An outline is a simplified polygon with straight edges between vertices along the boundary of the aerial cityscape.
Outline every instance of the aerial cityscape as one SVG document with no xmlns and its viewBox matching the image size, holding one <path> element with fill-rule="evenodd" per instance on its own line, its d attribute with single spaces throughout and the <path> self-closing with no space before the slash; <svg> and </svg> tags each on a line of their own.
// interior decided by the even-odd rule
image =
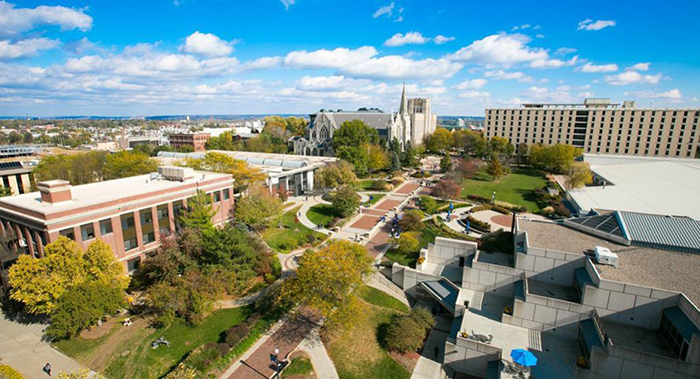
<svg viewBox="0 0 700 379">
<path fill-rule="evenodd" d="M 249 1 L 180 0 L 104 2 L 89 0 L 0 1 L 0 379 L 44 378 L 291 379 L 700 378 L 700 52 L 693 27 L 699 7 L 696 2 L 541 2 L 271 0 Z"/>
</svg>

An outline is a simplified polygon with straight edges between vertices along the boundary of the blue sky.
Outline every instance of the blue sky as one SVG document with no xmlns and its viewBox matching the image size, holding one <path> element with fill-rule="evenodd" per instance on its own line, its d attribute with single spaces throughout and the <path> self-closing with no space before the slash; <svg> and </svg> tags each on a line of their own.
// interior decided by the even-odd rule
<svg viewBox="0 0 700 379">
<path fill-rule="evenodd" d="M 614 101 L 637 100 L 639 106 L 670 107 L 700 107 L 700 51 L 697 47 L 696 15 L 700 9 L 698 1 L 527 1 L 497 1 L 281 0 L 227 1 L 222 0 L 46 1 L 0 1 L 0 115 L 62 116 L 67 115 L 122 115 L 276 113 L 309 113 L 325 108 L 379 107 L 387 111 L 398 105 L 401 86 L 405 82 L 409 96 L 431 97 L 436 113 L 446 115 L 481 115 L 487 107 L 516 106 L 522 102 L 579 102 L 586 97 L 610 97 Z"/>
</svg>

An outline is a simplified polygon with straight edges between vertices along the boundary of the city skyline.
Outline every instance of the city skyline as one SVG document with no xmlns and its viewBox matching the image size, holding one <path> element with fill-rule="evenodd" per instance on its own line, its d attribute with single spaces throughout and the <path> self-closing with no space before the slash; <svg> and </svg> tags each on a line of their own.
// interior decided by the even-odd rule
<svg viewBox="0 0 700 379">
<path fill-rule="evenodd" d="M 255 2 L 234 2 L 177 0 L 145 3 L 121 2 L 117 5 L 86 1 L 0 1 L 0 116 L 64 116 L 69 115 L 130 116 L 176 114 L 312 113 L 322 108 L 354 110 L 360 107 L 378 107 L 386 111 L 397 108 L 402 83 L 406 83 L 408 97 L 430 97 L 436 114 L 482 116 L 484 108 L 516 106 L 522 102 L 580 103 L 586 97 L 610 97 L 615 102 L 637 99 L 639 107 L 699 107 L 698 52 L 683 46 L 692 46 L 691 18 L 694 12 L 677 12 L 695 5 L 681 0 L 658 9 L 652 2 L 619 2 L 615 8 L 592 2 L 586 7 L 546 2 L 524 4 L 510 2 L 495 9 L 488 4 L 472 3 L 397 1 L 370 1 L 270 0 Z"/>
</svg>

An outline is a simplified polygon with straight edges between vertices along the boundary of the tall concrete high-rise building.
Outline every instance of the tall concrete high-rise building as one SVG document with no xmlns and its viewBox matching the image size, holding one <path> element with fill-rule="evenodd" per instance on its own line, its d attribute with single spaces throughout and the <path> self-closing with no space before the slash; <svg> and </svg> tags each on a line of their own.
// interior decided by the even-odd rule
<svg viewBox="0 0 700 379">
<path fill-rule="evenodd" d="M 499 109 L 487 109 L 485 117 L 485 137 L 490 138 L 496 136 L 506 138 L 517 148 L 519 144 L 567 144 L 582 148 L 589 153 L 620 154 L 650 156 L 697 157 L 700 138 L 698 131 L 698 119 L 700 115 L 700 109 L 684 108 L 671 109 L 637 108 L 634 101 L 626 101 L 621 104 L 612 104 L 609 99 L 586 99 L 583 104 L 522 104 L 521 108 Z"/>
<path fill-rule="evenodd" d="M 437 124 L 437 115 L 432 113 L 431 108 L 430 99 L 426 98 L 414 98 L 408 100 L 408 113 L 410 116 L 411 132 L 411 136 L 410 140 L 415 144 L 421 143 L 425 137 L 431 134 L 435 131 Z"/>
</svg>

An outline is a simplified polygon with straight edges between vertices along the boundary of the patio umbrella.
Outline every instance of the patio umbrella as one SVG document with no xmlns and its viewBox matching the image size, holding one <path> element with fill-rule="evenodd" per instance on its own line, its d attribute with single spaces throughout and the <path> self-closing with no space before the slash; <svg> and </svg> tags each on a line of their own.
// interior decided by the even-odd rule
<svg viewBox="0 0 700 379">
<path fill-rule="evenodd" d="M 527 350 L 523 349 L 513 349 L 510 355 L 514 362 L 522 366 L 530 367 L 531 366 L 535 366 L 537 363 L 537 357 L 533 354 Z"/>
</svg>

